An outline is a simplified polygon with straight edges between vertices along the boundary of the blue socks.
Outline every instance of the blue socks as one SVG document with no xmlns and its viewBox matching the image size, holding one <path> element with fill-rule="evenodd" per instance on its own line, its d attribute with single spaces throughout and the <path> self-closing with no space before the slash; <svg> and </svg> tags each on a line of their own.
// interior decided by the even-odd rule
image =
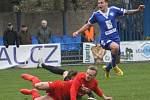
<svg viewBox="0 0 150 100">
<path fill-rule="evenodd" d="M 110 71 L 112 69 L 112 65 L 113 64 L 109 63 L 107 64 L 106 65 L 106 71 Z"/>
<path fill-rule="evenodd" d="M 115 67 L 116 65 L 117 55 L 111 54 L 112 58 L 112 67 Z"/>
<path fill-rule="evenodd" d="M 108 71 L 109 71 L 113 68 L 111 67 L 114 67 L 116 66 L 116 62 L 117 56 L 113 54 L 111 54 L 112 58 L 112 62 L 105 65 L 107 66 L 106 69 Z"/>
</svg>

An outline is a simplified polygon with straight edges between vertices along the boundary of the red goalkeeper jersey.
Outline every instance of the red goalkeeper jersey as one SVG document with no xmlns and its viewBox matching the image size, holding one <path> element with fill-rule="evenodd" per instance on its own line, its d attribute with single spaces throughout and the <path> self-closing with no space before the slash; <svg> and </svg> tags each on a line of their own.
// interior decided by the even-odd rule
<svg viewBox="0 0 150 100">
<path fill-rule="evenodd" d="M 49 96 L 50 96 L 55 100 L 76 100 L 77 95 L 83 96 L 84 94 L 85 96 L 85 92 L 80 89 L 80 88 L 84 86 L 85 87 L 93 91 L 100 96 L 104 95 L 103 94 L 102 90 L 99 88 L 98 87 L 98 81 L 96 79 L 92 79 L 92 80 L 88 82 L 85 80 L 86 74 L 87 73 L 79 73 L 75 76 L 74 80 L 67 81 L 63 81 L 59 80 L 54 82 L 49 82 L 49 88 L 50 88 L 47 92 Z"/>
<path fill-rule="evenodd" d="M 99 96 L 101 97 L 103 94 L 102 90 L 99 88 L 98 87 L 98 82 L 95 78 L 90 81 L 87 82 L 85 79 L 86 75 L 86 73 L 81 73 L 81 72 L 77 74 L 73 81 L 72 86 L 71 84 L 70 95 L 70 100 L 76 100 L 77 94 L 81 95 L 81 96 L 85 94 L 83 91 L 82 92 L 80 88 L 83 86 L 93 91 Z"/>
</svg>

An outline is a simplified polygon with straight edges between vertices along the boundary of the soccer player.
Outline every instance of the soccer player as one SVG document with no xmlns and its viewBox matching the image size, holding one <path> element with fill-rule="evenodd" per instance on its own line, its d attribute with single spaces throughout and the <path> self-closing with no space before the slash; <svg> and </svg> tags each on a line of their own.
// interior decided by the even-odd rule
<svg viewBox="0 0 150 100">
<path fill-rule="evenodd" d="M 62 75 L 64 79 L 64 81 L 72 80 L 77 74 L 78 72 L 74 70 L 68 70 L 68 71 L 63 69 L 59 67 L 48 65 L 47 65 L 43 63 L 41 62 L 43 61 L 39 61 L 39 63 L 37 67 L 38 68 L 43 68 L 53 73 L 58 75 Z M 93 95 L 92 91 L 88 91 L 90 92 L 87 92 L 88 97 L 89 95 L 88 100 L 96 100 L 94 97 L 94 93 Z"/>
<path fill-rule="evenodd" d="M 86 73 L 82 72 L 80 72 L 75 76 L 74 80 L 67 81 L 63 81 L 47 82 L 41 82 L 37 77 L 27 74 L 22 74 L 22 78 L 24 78 L 26 80 L 32 81 L 34 87 L 39 90 L 43 90 L 47 91 L 47 95 L 43 97 L 48 99 L 42 99 L 42 97 L 40 99 L 40 97 L 36 91 L 36 90 L 32 89 L 34 90 L 21 89 L 21 93 L 25 94 L 32 95 L 33 99 L 34 100 L 77 100 L 77 95 L 78 95 L 82 96 L 86 94 L 86 92 L 90 91 L 90 90 L 94 91 L 97 95 L 101 97 L 105 100 L 112 100 L 112 97 L 108 97 L 104 95 L 104 94 L 100 88 L 98 88 L 98 83 L 96 79 L 95 78 L 97 74 L 97 68 L 92 66 L 87 69 Z"/>
<path fill-rule="evenodd" d="M 131 10 L 127 10 L 122 8 L 119 8 L 114 6 L 108 7 L 108 0 L 98 0 L 98 6 L 99 10 L 93 13 L 91 17 L 89 18 L 88 23 L 81 27 L 80 29 L 73 33 L 73 36 L 77 36 L 80 33 L 84 32 L 84 30 L 88 29 L 92 24 L 97 23 L 100 27 L 100 43 L 103 48 L 111 51 L 112 61 L 110 63 L 103 67 L 105 71 L 105 75 L 106 79 L 109 79 L 110 77 L 110 70 L 113 68 L 116 75 L 121 76 L 123 75 L 123 71 L 118 67 L 117 62 L 119 63 L 120 61 L 120 38 L 118 33 L 117 26 L 116 18 L 117 16 L 130 15 L 134 14 L 138 12 L 143 11 L 144 7 L 144 5 L 138 5 L 140 6 L 136 9 Z"/>
</svg>

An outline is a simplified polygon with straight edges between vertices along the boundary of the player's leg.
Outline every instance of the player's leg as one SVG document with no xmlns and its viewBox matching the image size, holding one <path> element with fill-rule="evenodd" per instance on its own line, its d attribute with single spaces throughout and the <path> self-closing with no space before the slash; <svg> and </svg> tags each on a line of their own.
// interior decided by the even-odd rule
<svg viewBox="0 0 150 100">
<path fill-rule="evenodd" d="M 32 90 L 26 89 L 22 89 L 19 91 L 23 94 L 28 95 L 32 95 L 32 99 L 35 100 L 54 100 L 54 99 L 47 95 L 43 96 L 40 96 L 39 92 L 37 91 L 39 90 L 33 89 Z"/>
<path fill-rule="evenodd" d="M 116 74 L 120 76 L 121 75 L 123 75 L 123 71 L 117 66 L 118 61 L 119 63 L 120 58 L 119 53 L 120 55 L 120 48 L 119 43 L 113 42 L 110 44 L 111 53 L 112 59 L 112 63 L 111 61 L 112 65 L 112 66 Z M 118 60 L 118 58 L 119 58 L 119 59 Z"/>
<path fill-rule="evenodd" d="M 32 95 L 32 99 L 35 100 L 35 99 L 40 97 L 40 95 L 38 91 L 39 90 L 33 89 L 32 90 L 26 89 L 20 89 L 20 92 L 23 94 L 28 95 Z"/>
<path fill-rule="evenodd" d="M 41 82 L 41 81 L 38 77 L 28 74 L 21 74 L 21 77 L 26 80 L 28 80 L 32 82 L 33 86 L 37 83 Z"/>
<path fill-rule="evenodd" d="M 55 74 L 63 75 L 63 74 L 66 70 L 63 69 L 59 67 L 48 65 L 47 65 L 43 63 L 41 63 L 41 67 Z"/>
<path fill-rule="evenodd" d="M 119 51 L 119 44 L 118 44 L 114 42 L 113 41 L 110 45 L 111 52 L 112 60 L 112 67 L 116 67 L 116 62 Z"/>
<path fill-rule="evenodd" d="M 112 69 L 112 63 L 111 62 L 107 63 L 107 64 L 103 66 L 103 70 L 105 71 L 105 75 L 106 79 L 109 79 L 110 77 L 110 69 Z M 113 41 L 111 40 L 101 40 L 100 43 L 103 49 L 107 50 L 111 50 L 110 45 Z"/>
<path fill-rule="evenodd" d="M 40 83 L 36 83 L 34 86 L 36 89 L 41 90 L 46 90 L 44 91 L 50 90 L 50 87 L 49 82 L 38 82 Z"/>
<path fill-rule="evenodd" d="M 26 80 L 32 81 L 33 86 L 37 89 L 40 90 L 45 90 L 46 91 L 50 89 L 49 87 L 49 83 L 51 82 L 41 82 L 41 81 L 38 77 L 28 74 L 22 74 L 21 77 Z"/>
<path fill-rule="evenodd" d="M 43 63 L 41 64 L 42 68 L 43 68 L 55 74 L 57 74 L 62 75 L 65 81 L 67 80 L 71 80 L 71 77 L 76 75 L 74 74 L 78 72 L 76 71 L 71 71 L 73 72 L 65 70 L 59 67 L 52 66 L 48 65 L 46 65 Z M 71 72 L 73 75 L 67 75 Z"/>
<path fill-rule="evenodd" d="M 120 54 L 121 56 L 120 45 L 119 48 L 119 52 L 117 56 L 116 64 L 118 65 L 120 62 Z"/>
<path fill-rule="evenodd" d="M 74 78 L 77 74 L 78 72 L 74 70 L 68 70 L 70 71 L 65 71 L 63 75 L 64 79 L 64 81 L 66 81 L 74 79 Z"/>
<path fill-rule="evenodd" d="M 62 99 L 64 91 L 62 91 L 63 89 L 62 88 L 63 84 L 62 83 L 64 82 L 60 81 L 56 81 L 54 82 L 42 82 L 35 84 L 35 88 L 39 90 L 43 90 L 47 91 L 49 97 L 50 96 L 52 98 L 54 98 L 54 100 L 64 100 Z"/>
<path fill-rule="evenodd" d="M 41 96 L 37 98 L 33 99 L 36 100 L 55 100 L 53 98 L 47 95 L 43 96 Z"/>
<path fill-rule="evenodd" d="M 112 68 L 113 67 L 116 74 L 119 75 L 123 75 L 123 71 L 122 73 L 121 68 L 120 70 L 116 65 L 117 60 L 120 48 L 119 43 L 115 42 L 114 42 L 111 40 L 104 40 L 106 41 L 101 41 L 101 45 L 104 49 L 109 50 L 111 51 L 112 61 L 107 64 L 105 65 L 107 66 L 103 66 L 103 68 L 105 71 L 105 75 L 106 79 L 109 79 L 110 77 L 110 71 Z M 119 69 L 119 71 L 117 70 Z"/>
<path fill-rule="evenodd" d="M 108 63 L 102 67 L 105 72 L 105 75 L 106 79 L 110 79 L 111 75 L 110 77 L 110 70 L 112 67 L 112 65 L 110 61 L 109 63 Z"/>
</svg>

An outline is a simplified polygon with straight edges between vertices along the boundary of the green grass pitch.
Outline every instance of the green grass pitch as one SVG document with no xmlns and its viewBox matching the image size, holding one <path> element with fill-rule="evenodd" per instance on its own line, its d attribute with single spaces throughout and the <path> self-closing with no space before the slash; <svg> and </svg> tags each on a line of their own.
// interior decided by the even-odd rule
<svg viewBox="0 0 150 100">
<path fill-rule="evenodd" d="M 112 70 L 111 75 L 112 76 L 110 80 L 105 80 L 104 76 L 104 72 L 102 70 L 101 65 L 97 66 L 99 67 L 99 73 L 97 77 L 97 78 L 99 81 L 99 85 L 103 90 L 106 95 L 109 95 L 113 97 L 113 100 L 150 100 L 150 63 L 132 63 L 128 64 L 122 64 L 120 65 L 124 72 L 124 76 L 120 77 L 117 77 L 113 72 Z M 20 88 L 26 88 L 30 89 L 32 88 L 31 83 L 24 80 L 20 78 L 20 74 L 25 73 L 27 73 L 35 75 L 39 77 L 44 81 L 53 80 L 62 79 L 62 77 L 58 75 L 55 75 L 43 69 L 9 69 L 7 70 L 0 70 L 0 100 L 32 100 L 31 97 L 31 96 L 22 95 L 19 91 Z M 87 67 L 83 66 L 69 66 L 67 67 L 63 67 L 66 69 L 75 69 L 79 71 L 85 71 Z M 97 97 L 98 100 L 102 100 L 101 98 Z M 83 100 L 87 100 L 85 96 L 83 99 Z M 41 92 L 42 95 L 44 95 L 44 92 Z"/>
</svg>

